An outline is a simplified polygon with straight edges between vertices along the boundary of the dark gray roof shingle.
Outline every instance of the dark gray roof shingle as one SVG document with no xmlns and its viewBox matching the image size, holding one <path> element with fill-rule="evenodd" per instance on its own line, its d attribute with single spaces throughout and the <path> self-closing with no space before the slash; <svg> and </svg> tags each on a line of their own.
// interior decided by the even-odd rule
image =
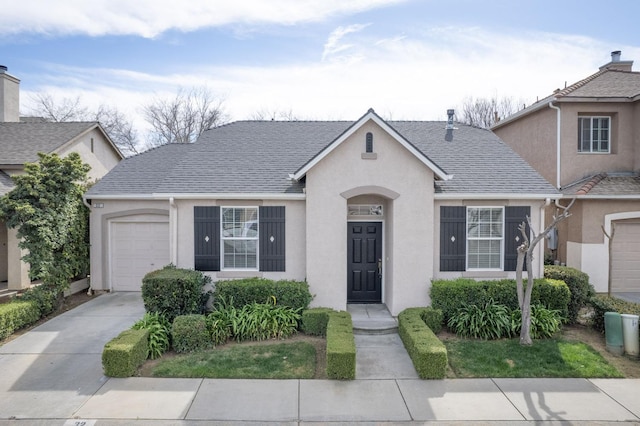
<svg viewBox="0 0 640 426">
<path fill-rule="evenodd" d="M 288 175 L 294 173 L 337 138 L 354 123 L 349 121 L 239 121 L 207 131 L 192 145 L 168 145 L 124 160 L 91 189 L 87 196 L 128 194 L 193 193 L 302 193 L 303 183 L 289 180 Z M 389 125 L 440 167 L 454 177 L 449 181 L 437 181 L 436 191 L 442 193 L 556 194 L 555 189 L 495 135 L 489 131 L 459 124 L 449 138 L 443 122 L 390 121 Z"/>
<path fill-rule="evenodd" d="M 68 122 L 64 123 L 44 122 L 2 122 L 0 126 L 0 164 L 11 165 L 19 165 L 29 162 L 38 161 L 37 152 L 51 153 L 72 139 L 98 125 L 98 122 Z"/>
</svg>

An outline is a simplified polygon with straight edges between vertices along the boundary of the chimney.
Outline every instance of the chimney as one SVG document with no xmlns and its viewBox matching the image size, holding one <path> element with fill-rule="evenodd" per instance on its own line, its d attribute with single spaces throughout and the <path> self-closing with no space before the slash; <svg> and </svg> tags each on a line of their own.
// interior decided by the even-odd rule
<svg viewBox="0 0 640 426">
<path fill-rule="evenodd" d="M 619 51 L 612 51 L 611 54 L 611 62 L 619 62 L 620 60 L 621 55 L 621 51 L 617 50 Z"/>
<path fill-rule="evenodd" d="M 633 61 L 621 61 L 621 50 L 611 51 L 611 61 L 608 63 L 600 67 L 599 70 L 602 71 L 606 69 L 624 71 L 631 72 L 632 70 Z"/>
<path fill-rule="evenodd" d="M 455 113 L 454 109 L 448 109 L 447 112 L 448 119 L 447 121 L 446 130 L 451 130 L 455 129 L 454 124 L 454 113 Z"/>
<path fill-rule="evenodd" d="M 20 122 L 19 111 L 19 88 L 20 80 L 13 76 L 8 74 L 6 66 L 0 64 L 0 122 Z"/>
</svg>

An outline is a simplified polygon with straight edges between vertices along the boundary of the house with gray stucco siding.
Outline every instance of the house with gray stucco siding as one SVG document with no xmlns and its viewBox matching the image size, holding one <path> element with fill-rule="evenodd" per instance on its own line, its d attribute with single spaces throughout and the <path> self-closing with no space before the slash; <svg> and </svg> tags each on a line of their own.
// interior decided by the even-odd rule
<svg viewBox="0 0 640 426">
<path fill-rule="evenodd" d="M 243 277 L 306 280 L 315 296 L 312 305 L 345 309 L 348 303 L 385 303 L 394 316 L 407 307 L 428 305 L 431 279 L 463 277 L 488 279 L 515 277 L 516 246 L 523 240 L 516 227 L 529 216 L 536 231 L 543 226 L 544 211 L 559 193 L 492 132 L 448 121 L 385 121 L 371 109 L 356 121 L 238 121 L 204 132 L 195 144 L 166 145 L 122 161 L 84 196 L 91 206 L 91 285 L 94 290 L 139 291 L 144 273 L 170 263 L 203 271 L 215 281 Z M 542 275 L 542 263 L 537 261 L 532 272 L 536 277 Z"/>
</svg>

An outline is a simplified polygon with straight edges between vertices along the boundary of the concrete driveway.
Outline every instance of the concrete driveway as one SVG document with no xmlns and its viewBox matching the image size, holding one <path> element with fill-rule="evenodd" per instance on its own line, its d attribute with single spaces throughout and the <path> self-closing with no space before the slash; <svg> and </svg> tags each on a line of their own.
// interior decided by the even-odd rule
<svg viewBox="0 0 640 426">
<path fill-rule="evenodd" d="M 102 372 L 101 355 L 104 344 L 143 316 L 145 311 L 140 293 L 111 293 L 101 295 L 92 300 L 41 325 L 0 347 L 0 418 L 68 418 L 98 390 L 107 379 Z"/>
</svg>

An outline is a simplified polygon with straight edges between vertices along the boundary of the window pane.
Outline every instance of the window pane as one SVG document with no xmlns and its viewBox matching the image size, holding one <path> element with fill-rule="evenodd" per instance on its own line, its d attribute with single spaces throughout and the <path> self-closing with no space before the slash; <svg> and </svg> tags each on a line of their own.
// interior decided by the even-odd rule
<svg viewBox="0 0 640 426">
<path fill-rule="evenodd" d="M 223 267 L 230 269 L 253 269 L 257 268 L 257 250 L 258 228 L 258 208 L 222 208 Z"/>
<path fill-rule="evenodd" d="M 224 253 L 224 268 L 235 268 L 240 269 L 255 268 L 257 264 L 257 253 L 256 249 L 257 245 L 255 240 L 250 241 L 240 240 L 226 240 L 223 245 Z"/>
<path fill-rule="evenodd" d="M 467 263 L 469 269 L 500 269 L 502 256 L 503 220 L 504 212 L 503 208 L 468 208 L 467 221 Z"/>
</svg>

